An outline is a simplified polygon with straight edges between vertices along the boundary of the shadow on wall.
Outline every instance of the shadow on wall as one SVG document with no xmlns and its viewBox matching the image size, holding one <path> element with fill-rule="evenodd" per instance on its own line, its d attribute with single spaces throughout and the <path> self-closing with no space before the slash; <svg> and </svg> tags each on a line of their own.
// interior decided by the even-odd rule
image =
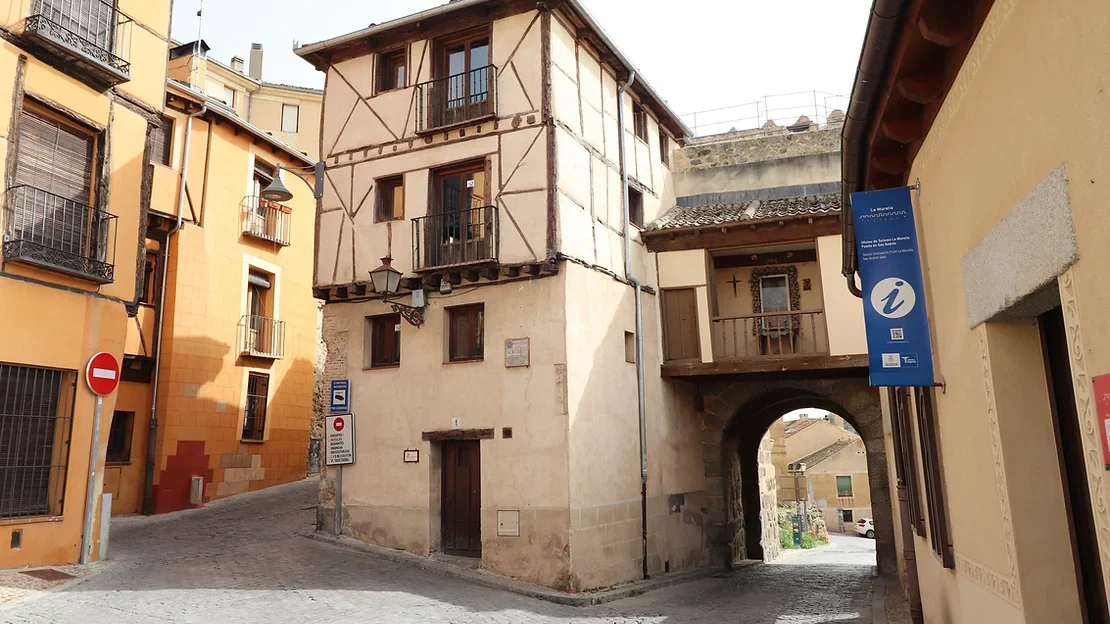
<svg viewBox="0 0 1110 624">
<path fill-rule="evenodd" d="M 233 346 L 204 337 L 167 336 L 164 358 L 159 391 L 158 415 L 159 419 L 153 511 L 157 514 L 198 507 L 211 500 L 302 479 L 306 474 L 310 420 L 312 415 L 313 362 L 306 360 L 278 361 L 247 357 L 230 358 Z M 263 414 L 262 441 L 248 441 L 252 414 Z M 197 477 L 203 478 L 204 486 L 200 504 L 191 503 L 192 480 Z M 248 385 L 249 372 L 266 376 L 266 382 Z M 257 399 L 247 394 L 265 388 L 264 406 L 261 393 Z"/>
</svg>

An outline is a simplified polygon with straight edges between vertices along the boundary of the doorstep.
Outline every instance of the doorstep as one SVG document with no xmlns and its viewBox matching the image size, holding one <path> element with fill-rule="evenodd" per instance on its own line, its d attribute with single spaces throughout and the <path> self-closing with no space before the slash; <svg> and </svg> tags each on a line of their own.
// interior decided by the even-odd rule
<svg viewBox="0 0 1110 624">
<path fill-rule="evenodd" d="M 94 570 L 93 566 L 65 565 L 48 567 L 13 569 L 0 571 L 0 609 L 13 602 L 36 597 L 48 592 L 65 588 L 83 581 Z"/>
<path fill-rule="evenodd" d="M 304 535 L 305 537 L 342 548 L 360 551 L 373 556 L 395 562 L 414 566 L 446 576 L 469 581 L 487 587 L 564 605 L 580 607 L 605 603 L 642 594 L 654 590 L 717 575 L 725 571 L 719 568 L 705 568 L 689 571 L 675 572 L 598 591 L 575 593 L 565 592 L 498 575 L 475 567 L 472 562 L 458 562 L 451 558 L 436 556 L 429 558 L 402 551 L 377 546 L 344 536 L 339 537 L 318 532 Z M 755 561 L 745 561 L 734 564 L 733 569 L 759 563 Z"/>
</svg>

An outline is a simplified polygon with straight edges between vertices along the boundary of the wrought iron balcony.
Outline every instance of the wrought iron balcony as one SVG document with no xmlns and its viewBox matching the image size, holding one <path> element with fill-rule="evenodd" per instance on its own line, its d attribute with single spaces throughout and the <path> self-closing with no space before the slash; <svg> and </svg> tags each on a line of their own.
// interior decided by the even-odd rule
<svg viewBox="0 0 1110 624">
<path fill-rule="evenodd" d="M 243 234 L 283 246 L 290 246 L 291 222 L 291 216 L 289 208 L 278 203 L 263 199 L 256 196 L 248 196 L 241 201 L 242 229 Z"/>
<path fill-rule="evenodd" d="M 22 37 L 28 46 L 58 61 L 59 67 L 71 74 L 100 86 L 109 87 L 130 80 L 131 65 L 129 61 L 133 20 L 118 10 L 113 3 L 102 0 L 33 0 L 30 14 L 23 22 Z"/>
<path fill-rule="evenodd" d="M 499 235 L 498 209 L 492 205 L 461 210 L 439 213 L 413 219 L 413 266 L 415 271 L 422 271 L 496 262 L 498 257 Z"/>
<path fill-rule="evenodd" d="M 238 328 L 240 351 L 239 355 L 272 359 L 280 359 L 284 357 L 285 328 L 285 322 L 266 317 L 255 315 L 246 315 L 241 318 Z"/>
<path fill-rule="evenodd" d="M 114 226 L 117 217 L 106 212 L 31 186 L 19 185 L 8 189 L 5 193 L 3 254 L 6 260 L 27 263 L 69 274 L 100 283 L 111 283 L 114 279 L 114 259 L 108 254 L 114 254 L 116 230 Z"/>
<path fill-rule="evenodd" d="M 496 91 L 497 67 L 490 65 L 467 72 L 434 80 L 417 85 L 417 99 L 418 105 L 417 132 L 427 132 L 496 115 Z"/>
</svg>

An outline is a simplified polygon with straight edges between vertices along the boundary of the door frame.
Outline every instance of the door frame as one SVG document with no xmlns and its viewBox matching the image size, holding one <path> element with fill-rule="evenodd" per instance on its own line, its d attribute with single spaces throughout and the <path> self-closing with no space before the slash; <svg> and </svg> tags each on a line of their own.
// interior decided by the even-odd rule
<svg viewBox="0 0 1110 624">
<path fill-rule="evenodd" d="M 481 442 L 476 439 L 461 439 L 459 440 L 444 440 L 440 445 L 441 484 L 440 491 L 440 541 L 442 552 L 449 555 L 480 558 L 482 554 L 482 497 Z M 448 488 L 448 476 L 451 472 L 452 466 L 447 460 L 449 450 L 453 447 L 459 448 L 459 452 L 466 448 L 471 455 L 467 467 L 471 474 L 471 497 L 477 495 L 478 500 L 476 509 L 472 509 L 470 537 L 477 536 L 477 548 L 457 549 L 449 546 L 447 531 L 448 515 L 446 511 Z"/>
</svg>

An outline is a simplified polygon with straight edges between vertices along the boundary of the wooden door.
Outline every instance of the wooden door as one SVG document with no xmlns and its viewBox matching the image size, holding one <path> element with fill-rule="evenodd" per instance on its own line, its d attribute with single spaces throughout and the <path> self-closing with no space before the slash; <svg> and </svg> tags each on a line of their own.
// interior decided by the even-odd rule
<svg viewBox="0 0 1110 624">
<path fill-rule="evenodd" d="M 488 182 L 484 161 L 435 173 L 433 218 L 429 218 L 426 232 L 427 248 L 426 266 L 437 267 L 468 264 L 489 259 L 491 240 L 488 229 L 491 225 L 489 217 Z"/>
<path fill-rule="evenodd" d="M 450 441 L 443 444 L 442 473 L 443 477 L 441 514 L 443 551 L 447 554 L 474 557 L 481 557 L 481 484 L 480 441 Z"/>
<path fill-rule="evenodd" d="M 700 359 L 700 345 L 697 316 L 697 298 L 695 289 L 663 290 L 663 310 L 665 327 L 664 338 L 666 360 Z"/>
<path fill-rule="evenodd" d="M 1058 307 L 1039 317 L 1058 453 L 1063 481 L 1065 511 L 1075 564 L 1075 574 L 1079 592 L 1078 600 L 1084 612 L 1084 622 L 1088 624 L 1107 624 L 1110 618 L 1099 555 L 1097 532 L 1088 485 L 1087 470 L 1082 443 L 1082 433 L 1076 406 L 1069 351 L 1062 309 Z"/>
</svg>

